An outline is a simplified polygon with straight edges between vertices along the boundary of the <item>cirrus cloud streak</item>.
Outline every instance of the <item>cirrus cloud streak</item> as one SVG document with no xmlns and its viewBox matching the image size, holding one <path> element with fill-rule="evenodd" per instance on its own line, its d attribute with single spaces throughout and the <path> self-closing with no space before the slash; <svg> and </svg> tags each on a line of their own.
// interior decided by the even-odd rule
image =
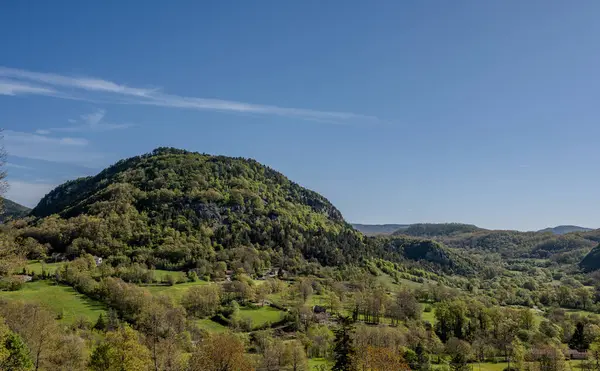
<svg viewBox="0 0 600 371">
<path fill-rule="evenodd" d="M 147 88 L 133 87 L 98 78 L 69 76 L 51 73 L 44 73 L 4 67 L 0 67 L 0 78 L 9 79 L 10 83 L 3 84 L 0 79 L 0 94 L 10 95 L 27 94 L 34 94 L 52 96 L 67 99 L 93 100 L 97 98 L 110 103 L 148 105 L 171 108 L 215 111 L 279 116 L 321 122 L 336 123 L 367 122 L 374 123 L 382 121 L 374 116 L 345 112 L 327 111 L 297 108 L 293 108 L 209 98 L 189 97 L 165 93 L 155 88 Z"/>
</svg>

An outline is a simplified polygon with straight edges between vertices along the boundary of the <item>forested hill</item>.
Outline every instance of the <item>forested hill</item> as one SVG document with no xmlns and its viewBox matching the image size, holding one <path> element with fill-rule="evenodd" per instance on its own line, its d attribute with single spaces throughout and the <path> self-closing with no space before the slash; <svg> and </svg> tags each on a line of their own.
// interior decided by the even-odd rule
<svg viewBox="0 0 600 371">
<path fill-rule="evenodd" d="M 68 182 L 56 188 L 39 202 L 31 214 L 44 219 L 37 222 L 37 230 L 29 233 L 41 243 L 50 243 L 54 251 L 77 254 L 82 250 L 114 259 L 134 259 L 148 264 L 168 268 L 178 268 L 207 264 L 215 259 L 227 261 L 237 260 L 256 261 L 255 269 L 269 261 L 274 265 L 295 266 L 303 259 L 317 261 L 324 265 L 335 265 L 358 260 L 364 252 L 361 235 L 345 222 L 340 212 L 324 197 L 293 182 L 280 173 L 253 160 L 209 155 L 168 148 L 159 148 L 152 153 L 123 160 L 94 176 Z"/>
<path fill-rule="evenodd" d="M 50 247 L 50 254 L 60 253 L 71 259 L 86 253 L 103 257 L 111 264 L 134 262 L 165 269 L 200 269 L 202 274 L 209 274 L 225 266 L 231 269 L 242 267 L 248 272 L 257 273 L 269 267 L 279 267 L 292 272 L 309 272 L 320 266 L 363 265 L 378 259 L 401 263 L 408 261 L 437 270 L 468 274 L 474 270 L 444 246 L 415 238 L 404 239 L 401 247 L 395 245 L 394 240 L 365 237 L 344 220 L 340 212 L 324 197 L 293 182 L 280 173 L 253 160 L 209 155 L 168 148 L 160 148 L 149 154 L 123 160 L 94 176 L 71 181 L 59 186 L 42 199 L 32 212 L 35 218 L 19 228 L 22 241 L 34 240 L 41 245 Z"/>
<path fill-rule="evenodd" d="M 172 196 L 181 197 L 185 194 L 194 200 L 241 208 L 248 208 L 264 210 L 264 206 L 282 205 L 287 202 L 304 206 L 334 222 L 344 222 L 341 213 L 324 197 L 289 180 L 282 174 L 251 159 L 207 155 L 170 148 L 159 148 L 148 154 L 122 160 L 93 177 L 80 178 L 60 185 L 43 198 L 33 210 L 32 214 L 41 217 L 57 213 L 67 216 L 72 216 L 88 210 L 90 205 L 98 201 L 93 195 L 113 184 L 128 184 L 146 193 L 155 193 L 162 190 L 173 192 Z"/>
<path fill-rule="evenodd" d="M 524 232 L 509 230 L 487 230 L 474 225 L 457 223 L 423 223 L 419 224 L 412 224 L 393 233 L 393 237 L 408 236 L 433 239 L 452 249 L 467 251 L 468 253 L 485 254 L 496 253 L 506 259 L 524 258 L 547 259 L 560 264 L 577 264 L 600 240 L 600 230 L 589 230 L 584 228 L 571 226 L 561 226 L 536 232 Z"/>
<path fill-rule="evenodd" d="M 593 229 L 578 226 L 570 225 L 561 225 L 559 226 L 542 229 L 543 230 L 538 231 L 543 233 L 545 232 L 551 232 L 554 234 L 560 235 L 575 232 L 585 232 L 590 231 Z"/>
<path fill-rule="evenodd" d="M 0 223 L 8 219 L 15 219 L 23 217 L 27 215 L 32 210 L 26 207 L 8 199 L 0 197 L 0 204 L 2 205 L 0 215 Z"/>
<path fill-rule="evenodd" d="M 408 228 L 403 228 L 396 231 L 393 235 L 405 235 L 421 237 L 431 237 L 448 236 L 466 233 L 470 233 L 484 230 L 474 225 L 458 223 L 419 223 L 409 225 Z"/>
</svg>

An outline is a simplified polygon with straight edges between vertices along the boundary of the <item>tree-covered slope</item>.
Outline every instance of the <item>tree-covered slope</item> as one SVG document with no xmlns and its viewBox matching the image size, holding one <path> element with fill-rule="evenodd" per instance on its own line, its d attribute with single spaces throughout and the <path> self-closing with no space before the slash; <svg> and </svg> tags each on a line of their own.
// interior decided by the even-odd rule
<svg viewBox="0 0 600 371">
<path fill-rule="evenodd" d="M 185 197 L 205 203 L 212 203 L 234 207 L 264 210 L 264 206 L 282 205 L 286 202 L 304 206 L 334 222 L 343 222 L 342 215 L 330 202 L 317 193 L 302 187 L 288 179 L 282 174 L 251 159 L 207 155 L 170 148 L 159 148 L 149 154 L 122 160 L 93 177 L 80 178 L 60 185 L 43 198 L 31 213 L 35 216 L 42 217 L 57 213 L 67 216 L 75 215 L 84 210 L 89 210 L 89 206 L 98 201 L 93 196 L 110 185 L 117 184 L 128 184 L 148 194 L 147 199 L 155 196 L 156 191 L 165 190 L 171 191 L 178 197 Z"/>
<path fill-rule="evenodd" d="M 600 244 L 591 250 L 581 261 L 579 265 L 583 270 L 589 272 L 594 271 L 600 269 Z"/>
<path fill-rule="evenodd" d="M 570 225 L 561 225 L 559 226 L 546 228 L 539 231 L 537 232 L 551 232 L 554 234 L 560 235 L 569 233 L 578 232 L 585 232 L 590 231 L 593 229 L 578 226 Z"/>
<path fill-rule="evenodd" d="M 393 235 L 406 235 L 418 237 L 431 237 L 448 236 L 466 233 L 470 233 L 482 230 L 482 229 L 474 225 L 457 223 L 421 223 L 417 224 L 412 224 L 408 226 L 408 228 L 397 230 Z"/>
<path fill-rule="evenodd" d="M 29 212 L 32 210 L 26 207 L 8 199 L 0 197 L 0 203 L 1 207 L 0 216 L 0 223 L 8 219 L 16 219 L 21 218 L 29 214 Z"/>
<path fill-rule="evenodd" d="M 596 230 L 592 230 L 585 232 L 574 232 L 573 234 L 592 241 L 599 242 L 600 242 L 600 229 L 594 229 Z"/>
<path fill-rule="evenodd" d="M 344 221 L 340 212 L 324 197 L 291 181 L 280 173 L 253 160 L 208 155 L 161 147 L 149 154 L 123 160 L 94 176 L 68 182 L 56 188 L 43 198 L 32 212 L 36 219 L 19 228 L 23 241 L 34 241 L 49 248 L 49 254 L 59 253 L 71 258 L 87 253 L 104 257 L 112 265 L 134 262 L 166 269 L 181 269 L 198 268 L 201 274 L 213 275 L 227 269 L 243 268 L 250 273 L 258 273 L 268 267 L 282 267 L 285 271 L 310 272 L 317 266 L 361 265 L 373 258 L 426 266 L 438 271 L 467 274 L 473 271 L 471 266 L 439 243 L 415 238 L 367 238 Z M 27 248 L 36 252 L 40 248 Z"/>
<path fill-rule="evenodd" d="M 476 232 L 451 236 L 444 236 L 436 239 L 453 248 L 468 250 L 485 254 L 492 252 L 496 253 L 505 258 L 548 258 L 559 263 L 576 264 L 596 243 L 592 240 L 580 234 L 572 233 L 561 235 L 556 235 L 549 232 L 524 232 L 505 230 L 484 230 Z"/>
<path fill-rule="evenodd" d="M 399 261 L 416 262 L 427 269 L 434 272 L 450 274 L 471 275 L 477 270 L 476 264 L 465 255 L 451 249 L 436 241 L 406 236 L 396 236 L 391 238 L 376 238 L 372 239 L 382 246 L 381 249 L 384 253 L 383 257 L 388 260 L 393 261 Z"/>
<path fill-rule="evenodd" d="M 162 147 L 149 154 L 120 161 L 97 175 L 68 182 L 56 188 L 40 201 L 31 214 L 39 218 L 33 228 L 28 228 L 26 234 L 42 243 L 50 243 L 53 251 L 75 256 L 83 251 L 116 259 L 129 259 L 168 268 L 208 265 L 215 261 L 239 261 L 254 269 L 260 269 L 266 264 L 286 266 L 298 266 L 298 262 L 314 260 L 324 265 L 335 265 L 358 261 L 369 252 L 362 241 L 363 237 L 345 222 L 340 212 L 322 196 L 291 181 L 281 174 L 253 160 L 207 155 Z"/>
</svg>

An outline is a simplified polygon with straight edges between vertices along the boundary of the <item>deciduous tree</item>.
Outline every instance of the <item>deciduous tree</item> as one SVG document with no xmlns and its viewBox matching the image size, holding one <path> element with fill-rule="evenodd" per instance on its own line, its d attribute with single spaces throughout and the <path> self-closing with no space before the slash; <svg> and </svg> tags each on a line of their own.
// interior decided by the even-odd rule
<svg viewBox="0 0 600 371">
<path fill-rule="evenodd" d="M 182 299 L 182 304 L 189 314 L 191 314 L 197 317 L 204 317 L 213 315 L 219 307 L 221 300 L 221 294 L 220 287 L 214 283 L 210 285 L 200 286 L 194 286 L 188 290 Z"/>
<path fill-rule="evenodd" d="M 139 340 L 138 334 L 128 325 L 127 324 L 115 331 L 111 331 L 106 334 L 105 341 L 96 346 L 91 356 L 89 367 L 94 371 L 147 371 L 152 364 L 150 351 Z"/>
<path fill-rule="evenodd" d="M 377 371 L 395 371 L 410 370 L 401 353 L 396 349 L 384 347 L 377 347 L 369 346 L 366 350 L 366 356 L 364 360 L 359 361 L 358 368 L 362 370 Z"/>
<path fill-rule="evenodd" d="M 203 340 L 191 357 L 189 368 L 190 371 L 252 371 L 254 368 L 246 356 L 244 344 L 237 336 L 231 333 L 213 334 L 208 338 Z"/>
<path fill-rule="evenodd" d="M 0 370 L 15 371 L 25 371 L 29 370 L 34 366 L 29 354 L 27 347 L 19 335 L 11 331 L 5 323 L 3 318 L 0 316 Z"/>
</svg>

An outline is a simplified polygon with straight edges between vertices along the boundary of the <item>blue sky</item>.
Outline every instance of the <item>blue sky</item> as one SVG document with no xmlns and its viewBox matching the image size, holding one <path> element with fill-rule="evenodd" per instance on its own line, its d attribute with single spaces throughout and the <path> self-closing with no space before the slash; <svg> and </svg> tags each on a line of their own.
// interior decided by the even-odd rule
<svg viewBox="0 0 600 371">
<path fill-rule="evenodd" d="M 77 2 L 4 2 L 0 7 L 0 121 L 8 153 L 9 197 L 32 207 L 52 187 L 74 177 L 93 174 L 119 159 L 151 151 L 157 146 L 171 146 L 202 152 L 255 158 L 330 199 L 349 221 L 366 223 L 467 222 L 490 228 L 535 229 L 566 223 L 599 228 L 599 180 L 600 54 L 600 1 L 570 1 L 326 1 L 284 2 L 267 0 L 255 2 L 145 2 L 137 1 Z"/>
</svg>

